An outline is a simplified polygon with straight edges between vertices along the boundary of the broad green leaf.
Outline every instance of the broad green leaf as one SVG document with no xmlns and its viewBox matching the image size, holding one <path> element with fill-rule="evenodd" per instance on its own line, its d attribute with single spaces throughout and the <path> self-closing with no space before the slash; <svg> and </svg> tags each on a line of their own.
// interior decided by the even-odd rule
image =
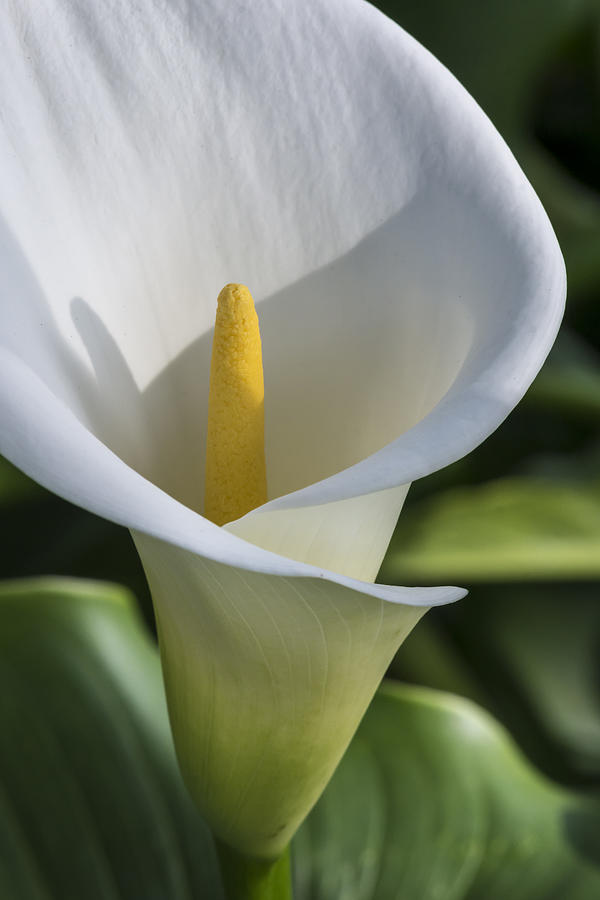
<svg viewBox="0 0 600 900">
<path fill-rule="evenodd" d="M 453 489 L 430 499 L 403 513 L 380 575 L 382 579 L 400 583 L 463 583 L 534 579 L 553 579 L 592 578 L 600 576 L 600 481 L 583 484 L 528 478 L 507 478 L 490 483 Z"/>
<path fill-rule="evenodd" d="M 58 580 L 6 583 L 0 590 L 0 897 L 15 900 L 183 900 L 204 896 L 221 899 L 220 882 L 211 838 L 184 791 L 175 766 L 157 657 L 124 590 L 99 584 Z"/>
<path fill-rule="evenodd" d="M 380 691 L 333 781 L 300 833 L 296 848 L 297 900 L 535 900 L 587 900 L 600 895 L 600 808 L 548 783 L 525 763 L 506 732 L 490 717 L 468 701 L 423 689 L 389 684 Z"/>
</svg>

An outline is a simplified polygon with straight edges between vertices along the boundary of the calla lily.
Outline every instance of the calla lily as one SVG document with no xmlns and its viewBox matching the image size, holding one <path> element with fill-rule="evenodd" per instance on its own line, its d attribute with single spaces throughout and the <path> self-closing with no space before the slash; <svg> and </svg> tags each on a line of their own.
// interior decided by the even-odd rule
<svg viewBox="0 0 600 900">
<path fill-rule="evenodd" d="M 0 38 L 5 85 L 0 143 L 3 201 L 0 379 L 1 452 L 53 492 L 131 529 L 150 582 L 156 610 L 169 706 L 179 758 L 188 785 L 218 836 L 244 853 L 266 858 L 280 853 L 332 774 L 396 649 L 427 608 L 460 598 L 462 589 L 392 587 L 373 583 L 410 482 L 460 458 L 493 431 L 523 395 L 550 349 L 562 314 L 566 280 L 561 255 L 542 207 L 500 136 L 452 75 L 408 35 L 366 3 L 351 0 L 158 2 L 42 5 L 27 1 L 11 7 Z M 221 529 L 201 516 L 210 341 L 217 293 L 228 280 L 248 283 L 257 301 L 264 352 L 269 503 Z"/>
</svg>

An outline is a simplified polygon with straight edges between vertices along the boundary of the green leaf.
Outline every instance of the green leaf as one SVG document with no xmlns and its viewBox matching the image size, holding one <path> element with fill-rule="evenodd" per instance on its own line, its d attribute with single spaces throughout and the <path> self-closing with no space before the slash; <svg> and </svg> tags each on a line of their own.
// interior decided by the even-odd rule
<svg viewBox="0 0 600 900">
<path fill-rule="evenodd" d="M 17 900 L 135 900 L 188 900 L 199 896 L 222 897 L 212 838 L 185 793 L 175 766 L 157 657 L 123 589 L 99 584 L 52 579 L 8 584 L 0 589 L 0 896 Z"/>
<path fill-rule="evenodd" d="M 423 689 L 388 684 L 379 692 L 335 778 L 300 833 L 296 846 L 297 900 L 395 900 L 406 897 L 421 900 L 513 900 L 587 900 L 600 894 L 600 808 L 548 783 L 526 764 L 506 732 L 490 717 L 468 701 Z"/>
<path fill-rule="evenodd" d="M 485 581 L 505 581 L 518 579 L 591 578 L 600 576 L 600 481 L 582 484 L 530 478 L 508 478 L 485 484 L 453 489 L 406 510 L 401 517 L 379 578 L 398 583 L 455 583 Z"/>
</svg>

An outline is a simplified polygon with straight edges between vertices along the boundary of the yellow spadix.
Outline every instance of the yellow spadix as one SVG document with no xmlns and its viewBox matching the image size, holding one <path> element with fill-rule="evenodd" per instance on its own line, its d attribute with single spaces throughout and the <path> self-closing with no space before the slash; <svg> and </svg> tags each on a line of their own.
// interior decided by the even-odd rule
<svg viewBox="0 0 600 900">
<path fill-rule="evenodd" d="M 219 525 L 235 520 L 267 501 L 264 439 L 264 386 L 261 343 L 258 320 L 252 296 L 246 286 L 239 284 L 227 284 L 219 294 L 212 351 L 209 395 L 205 481 L 205 516 Z"/>
</svg>

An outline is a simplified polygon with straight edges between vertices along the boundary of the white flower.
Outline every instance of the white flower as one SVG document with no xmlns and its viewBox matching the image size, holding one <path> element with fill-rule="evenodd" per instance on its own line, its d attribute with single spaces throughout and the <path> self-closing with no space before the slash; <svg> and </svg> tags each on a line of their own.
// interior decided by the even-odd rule
<svg viewBox="0 0 600 900">
<path fill-rule="evenodd" d="M 112 3 L 11 3 L 0 37 L 3 96 L 0 154 L 3 211 L 0 328 L 0 450 L 27 473 L 68 500 L 131 528 L 153 591 L 172 723 L 184 776 L 214 829 L 226 841 L 251 855 L 274 855 L 283 848 L 333 772 L 398 645 L 427 608 L 462 596 L 458 588 L 413 589 L 372 584 L 410 482 L 463 456 L 494 430 L 524 393 L 548 352 L 561 318 L 565 289 L 563 262 L 549 222 L 510 152 L 473 100 L 431 55 L 375 9 L 357 0 L 141 0 Z M 248 283 L 258 303 L 264 351 L 270 502 L 224 529 L 201 517 L 210 337 L 217 293 L 230 280 Z"/>
</svg>

